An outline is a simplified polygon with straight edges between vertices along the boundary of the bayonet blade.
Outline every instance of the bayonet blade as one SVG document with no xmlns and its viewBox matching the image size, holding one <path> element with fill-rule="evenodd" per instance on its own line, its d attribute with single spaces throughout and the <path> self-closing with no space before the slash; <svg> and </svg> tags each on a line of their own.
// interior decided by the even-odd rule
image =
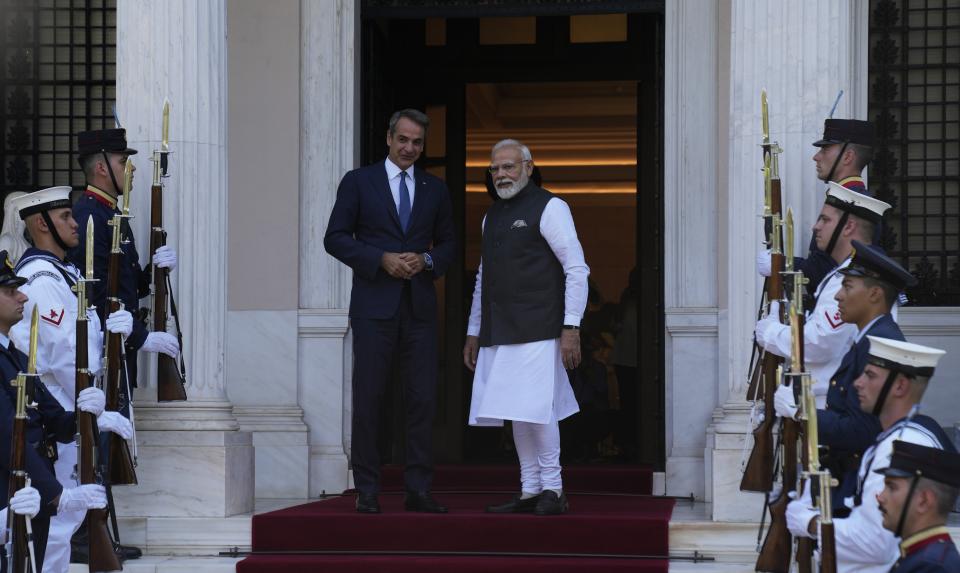
<svg viewBox="0 0 960 573">
<path fill-rule="evenodd" d="M 785 224 L 785 243 L 784 247 L 785 257 L 785 269 L 788 273 L 793 270 L 794 247 L 794 223 L 792 211 L 792 208 L 788 208 Z"/>
<path fill-rule="evenodd" d="M 169 121 L 170 105 L 169 101 L 165 99 L 163 108 L 162 131 L 161 151 L 167 152 L 169 148 Z"/>
<path fill-rule="evenodd" d="M 764 88 L 761 93 L 762 121 L 762 129 L 763 145 L 768 145 L 770 140 L 769 133 L 769 124 L 768 109 L 767 94 Z"/>
<path fill-rule="evenodd" d="M 30 342 L 29 349 L 27 374 L 36 374 L 37 354 L 39 317 L 38 306 L 34 305 L 31 318 Z"/>
<path fill-rule="evenodd" d="M 94 268 L 93 264 L 94 256 L 94 221 L 92 215 L 90 215 L 87 222 L 85 248 L 85 278 L 91 281 L 94 277 Z"/>
</svg>

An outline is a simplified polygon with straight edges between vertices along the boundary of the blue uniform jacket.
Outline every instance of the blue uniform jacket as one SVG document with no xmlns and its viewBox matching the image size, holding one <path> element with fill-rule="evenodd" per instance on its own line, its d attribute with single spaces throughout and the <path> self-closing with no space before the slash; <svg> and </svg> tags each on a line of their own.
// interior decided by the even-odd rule
<svg viewBox="0 0 960 573">
<path fill-rule="evenodd" d="M 827 393 L 826 408 L 818 411 L 818 428 L 820 445 L 829 447 L 829 459 L 834 462 L 844 458 L 858 460 L 860 455 L 875 442 L 882 429 L 878 418 L 870 413 L 861 410 L 858 396 L 853 383 L 862 373 L 867 362 L 870 347 L 868 335 L 904 341 L 904 336 L 890 314 L 885 314 L 875 321 L 844 357 L 839 368 L 833 376 Z M 844 474 L 835 476 L 841 482 L 834 490 L 834 507 L 843 508 L 842 500 L 854 494 L 856 488 L 858 463 L 850 461 Z M 831 463 L 831 470 L 835 471 L 837 466 Z"/>
<path fill-rule="evenodd" d="M 106 297 L 107 293 L 107 273 L 112 241 L 112 227 L 107 224 L 118 211 L 102 196 L 89 189 L 73 205 L 73 216 L 79 226 L 78 231 L 80 238 L 85 237 L 88 218 L 92 214 L 95 227 L 94 238 L 94 274 L 98 282 L 93 283 L 88 292 L 89 301 L 95 305 L 103 325 L 107 315 Z M 150 272 L 141 268 L 133 234 L 125 220 L 122 228 L 123 236 L 127 242 L 121 244 L 122 262 L 119 272 L 119 295 L 126 309 L 135 316 L 132 334 L 127 339 L 127 345 L 130 350 L 136 351 L 142 346 L 148 333 L 146 326 L 141 320 L 136 319 L 140 299 L 148 295 L 150 287 Z M 69 250 L 67 254 L 68 260 L 82 270 L 85 265 L 84 240 L 77 247 Z M 132 381 L 136 381 L 135 370 L 131 375 Z M 129 360 L 134 353 L 128 353 Z"/>
<path fill-rule="evenodd" d="M 443 275 L 455 256 L 455 244 L 450 197 L 445 184 L 438 178 L 418 168 L 414 170 L 415 189 L 411 214 L 406 232 L 402 230 L 387 178 L 384 161 L 348 172 L 340 182 L 324 240 L 326 251 L 353 269 L 353 282 L 349 315 L 358 318 L 383 319 L 394 317 L 398 309 L 405 282 L 409 282 L 413 310 L 420 320 L 435 320 L 437 305 L 433 280 Z M 428 252 L 433 260 L 433 270 L 420 272 L 407 281 L 390 276 L 380 265 L 383 252 Z"/>
<path fill-rule="evenodd" d="M 960 555 L 954 543 L 949 539 L 939 539 L 912 552 L 898 560 L 892 568 L 890 572 L 901 573 L 952 573 L 960 571 Z"/>
</svg>

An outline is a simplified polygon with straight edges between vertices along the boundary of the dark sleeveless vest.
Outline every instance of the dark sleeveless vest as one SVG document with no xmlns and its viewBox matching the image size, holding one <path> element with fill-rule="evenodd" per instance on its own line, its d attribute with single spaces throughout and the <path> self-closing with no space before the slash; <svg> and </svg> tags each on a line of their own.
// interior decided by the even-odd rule
<svg viewBox="0 0 960 573">
<path fill-rule="evenodd" d="M 481 326 L 479 340 L 482 347 L 510 344 L 517 344 L 559 338 L 562 329 L 565 305 L 565 276 L 562 266 L 540 232 L 540 220 L 548 201 L 555 196 L 531 182 L 513 198 L 494 202 L 486 216 L 482 240 Z"/>
</svg>

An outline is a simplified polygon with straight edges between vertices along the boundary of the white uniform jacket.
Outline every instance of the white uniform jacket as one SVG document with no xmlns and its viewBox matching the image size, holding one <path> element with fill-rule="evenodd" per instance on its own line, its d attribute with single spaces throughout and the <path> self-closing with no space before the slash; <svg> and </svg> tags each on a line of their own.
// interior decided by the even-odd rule
<svg viewBox="0 0 960 573">
<path fill-rule="evenodd" d="M 862 503 L 855 507 L 852 498 L 847 498 L 847 504 L 853 506 L 849 517 L 834 520 L 834 528 L 838 573 L 888 573 L 899 556 L 899 538 L 882 526 L 882 517 L 876 497 L 884 488 L 884 477 L 873 470 L 889 467 L 894 441 L 899 440 L 931 447 L 944 448 L 937 437 L 921 425 L 904 419 L 879 435 L 875 444 L 865 452 L 861 461 L 858 477 Z"/>
<path fill-rule="evenodd" d="M 835 296 L 842 286 L 843 275 L 838 272 L 849 265 L 852 259 L 848 258 L 822 280 L 815 293 L 816 305 L 806 315 L 804 331 L 804 362 L 814 381 L 814 391 L 818 398 L 818 408 L 823 406 L 831 377 L 839 367 L 845 354 L 849 351 L 858 332 L 857 326 L 842 321 Z M 791 355 L 791 333 L 790 326 L 766 317 L 763 321 L 764 332 L 758 339 L 762 338 L 764 350 L 788 359 Z"/>
<path fill-rule="evenodd" d="M 29 297 L 24 308 L 24 318 L 11 329 L 10 337 L 21 351 L 27 353 L 29 348 L 30 320 L 34 306 L 38 307 L 40 316 L 38 340 L 37 371 L 41 380 L 66 411 L 73 411 L 75 407 L 75 378 L 77 295 L 70 289 L 80 276 L 79 270 L 72 264 L 60 261 L 50 253 L 30 248 L 15 268 L 18 275 L 27 279 L 27 283 L 19 288 Z M 87 309 L 88 345 L 88 368 L 93 373 L 100 373 L 103 339 L 100 320 L 93 307 Z"/>
</svg>

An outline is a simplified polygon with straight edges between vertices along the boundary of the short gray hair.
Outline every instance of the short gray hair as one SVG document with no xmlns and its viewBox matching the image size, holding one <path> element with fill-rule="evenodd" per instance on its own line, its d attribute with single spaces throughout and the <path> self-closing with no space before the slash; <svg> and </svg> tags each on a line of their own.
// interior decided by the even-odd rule
<svg viewBox="0 0 960 573">
<path fill-rule="evenodd" d="M 515 148 L 520 150 L 522 159 L 525 161 L 532 161 L 532 155 L 528 147 L 516 139 L 504 139 L 496 143 L 491 150 L 491 156 L 501 149 L 508 148 Z"/>
<path fill-rule="evenodd" d="M 396 125 L 401 118 L 406 118 L 420 125 L 423 129 L 425 137 L 430 123 L 429 117 L 424 113 L 416 109 L 411 108 L 407 108 L 395 112 L 390 118 L 388 128 L 388 132 L 392 137 L 396 132 Z"/>
</svg>

